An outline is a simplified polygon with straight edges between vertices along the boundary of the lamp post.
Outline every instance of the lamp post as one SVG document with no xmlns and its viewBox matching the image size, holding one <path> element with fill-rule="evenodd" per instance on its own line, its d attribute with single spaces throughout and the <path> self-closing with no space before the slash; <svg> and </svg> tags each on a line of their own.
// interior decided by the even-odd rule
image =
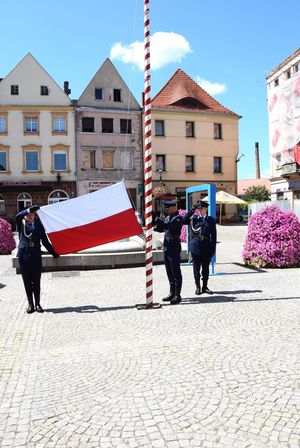
<svg viewBox="0 0 300 448">
<path fill-rule="evenodd" d="M 158 172 L 159 172 L 159 176 L 160 186 L 162 186 L 162 174 L 163 170 L 161 169 L 159 169 Z M 162 213 L 161 198 L 160 196 L 159 198 L 159 210 L 161 216 Z"/>
</svg>

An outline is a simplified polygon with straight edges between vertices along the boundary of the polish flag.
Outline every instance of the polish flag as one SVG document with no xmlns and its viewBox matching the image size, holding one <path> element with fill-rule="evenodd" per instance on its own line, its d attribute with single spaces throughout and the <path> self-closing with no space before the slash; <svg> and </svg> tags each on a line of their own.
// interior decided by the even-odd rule
<svg viewBox="0 0 300 448">
<path fill-rule="evenodd" d="M 80 251 L 89 248 L 143 233 L 130 202 L 124 183 L 121 182 L 91 193 L 72 199 L 41 207 L 37 212 L 52 244 L 56 252 L 61 255 Z"/>
</svg>

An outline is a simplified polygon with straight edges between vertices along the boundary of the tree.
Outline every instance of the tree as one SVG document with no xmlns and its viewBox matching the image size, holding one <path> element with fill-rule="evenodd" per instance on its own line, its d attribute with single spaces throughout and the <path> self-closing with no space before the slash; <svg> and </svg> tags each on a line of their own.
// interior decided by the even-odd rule
<svg viewBox="0 0 300 448">
<path fill-rule="evenodd" d="M 247 202 L 265 202 L 270 200 L 270 192 L 265 186 L 261 185 L 262 186 L 253 186 L 248 188 L 243 196 L 243 199 Z"/>
</svg>

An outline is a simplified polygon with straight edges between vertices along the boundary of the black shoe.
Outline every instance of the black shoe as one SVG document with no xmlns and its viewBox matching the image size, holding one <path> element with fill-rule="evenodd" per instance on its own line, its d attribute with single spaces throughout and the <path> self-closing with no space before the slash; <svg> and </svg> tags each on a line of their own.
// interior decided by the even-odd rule
<svg viewBox="0 0 300 448">
<path fill-rule="evenodd" d="M 35 310 L 33 305 L 29 305 L 26 311 L 27 314 L 32 314 Z"/>
<path fill-rule="evenodd" d="M 197 295 L 201 295 L 202 293 L 200 287 L 201 286 L 196 286 L 195 294 Z"/>
<path fill-rule="evenodd" d="M 180 294 L 177 294 L 170 302 L 171 305 L 175 305 L 180 303 L 181 302 L 181 298 Z"/>
<path fill-rule="evenodd" d="M 41 313 L 45 312 L 44 311 L 40 304 L 35 306 L 37 307 L 35 308 L 37 312 Z"/>
<path fill-rule="evenodd" d="M 202 293 L 207 293 L 205 294 L 213 295 L 213 293 L 207 286 L 206 288 L 202 288 Z"/>
<path fill-rule="evenodd" d="M 175 295 L 175 291 L 170 290 L 170 291 L 169 295 L 163 298 L 162 301 L 164 302 L 171 301 L 173 299 Z"/>
</svg>

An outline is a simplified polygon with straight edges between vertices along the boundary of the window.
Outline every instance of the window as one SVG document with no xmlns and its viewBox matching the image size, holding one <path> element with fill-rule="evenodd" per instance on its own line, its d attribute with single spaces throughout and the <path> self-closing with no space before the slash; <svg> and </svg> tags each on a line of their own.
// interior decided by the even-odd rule
<svg viewBox="0 0 300 448">
<path fill-rule="evenodd" d="M 67 131 L 66 121 L 67 119 L 67 115 L 54 115 L 53 113 L 52 118 L 52 133 L 66 133 Z"/>
<path fill-rule="evenodd" d="M 113 133 L 113 119 L 111 118 L 102 118 L 102 133 Z"/>
<path fill-rule="evenodd" d="M 185 156 L 185 171 L 188 172 L 192 172 L 196 171 L 194 169 L 194 156 L 187 155 L 189 156 Z"/>
<path fill-rule="evenodd" d="M 7 170 L 7 152 L 1 150 L 0 153 L 0 172 L 6 172 Z"/>
<path fill-rule="evenodd" d="M 95 99 L 97 100 L 101 100 L 103 99 L 102 92 L 102 88 L 95 88 Z"/>
<path fill-rule="evenodd" d="M 131 151 L 122 151 L 121 156 L 121 161 L 122 169 L 131 170 L 133 169 L 133 152 Z"/>
<path fill-rule="evenodd" d="M 49 94 L 49 90 L 47 86 L 43 85 L 41 85 L 40 88 L 40 94 L 43 96 L 48 96 Z"/>
<path fill-rule="evenodd" d="M 53 154 L 54 159 L 53 160 L 54 171 L 66 171 L 67 169 L 67 154 L 65 151 L 55 150 Z"/>
<path fill-rule="evenodd" d="M 166 155 L 156 155 L 156 170 L 159 171 L 159 170 L 166 171 L 165 156 Z"/>
<path fill-rule="evenodd" d="M 222 157 L 214 157 L 214 173 L 221 173 L 222 171 Z"/>
<path fill-rule="evenodd" d="M 281 165 L 281 154 L 276 154 L 275 159 L 275 165 L 278 169 Z"/>
<path fill-rule="evenodd" d="M 33 134 L 39 134 L 39 112 L 23 112 L 23 121 L 24 131 L 24 135 Z"/>
<path fill-rule="evenodd" d="M 214 139 L 222 139 L 222 124 L 218 123 L 214 123 Z"/>
<path fill-rule="evenodd" d="M 164 126 L 164 121 L 162 120 L 155 120 L 155 135 L 158 136 L 163 136 L 165 135 Z"/>
<path fill-rule="evenodd" d="M 41 152 L 42 146 L 34 145 L 25 145 L 27 146 L 22 146 L 23 154 L 23 169 L 22 173 L 24 174 L 27 172 L 37 172 L 42 173 L 41 168 Z"/>
<path fill-rule="evenodd" d="M 295 64 L 294 64 L 293 68 L 293 72 L 294 74 L 298 72 L 299 70 L 299 64 L 297 63 Z"/>
<path fill-rule="evenodd" d="M 114 151 L 103 151 L 103 169 L 113 169 L 114 167 Z"/>
<path fill-rule="evenodd" d="M 0 193 L 0 216 L 5 214 L 5 203 L 4 198 Z"/>
<path fill-rule="evenodd" d="M 37 122 L 37 117 L 26 117 L 25 120 L 25 132 L 36 132 L 38 131 Z"/>
<path fill-rule="evenodd" d="M 283 200 L 284 198 L 284 192 L 277 192 L 277 200 Z"/>
<path fill-rule="evenodd" d="M 186 122 L 186 137 L 192 137 L 196 136 L 194 134 L 194 122 Z"/>
<path fill-rule="evenodd" d="M 82 117 L 82 132 L 94 132 L 94 117 Z"/>
<path fill-rule="evenodd" d="M 1 113 L 0 116 L 0 134 L 7 134 L 7 113 Z"/>
<path fill-rule="evenodd" d="M 279 80 L 277 77 L 274 81 L 274 87 L 277 87 L 279 84 Z"/>
<path fill-rule="evenodd" d="M 17 85 L 11 85 L 11 95 L 18 95 L 19 93 L 19 86 Z"/>
<path fill-rule="evenodd" d="M 131 120 L 124 119 L 120 119 L 120 133 L 125 134 L 130 134 L 132 133 Z"/>
<path fill-rule="evenodd" d="M 86 169 L 95 169 L 96 167 L 96 151 L 94 150 L 84 150 L 83 153 L 83 167 Z"/>
<path fill-rule="evenodd" d="M 51 152 L 51 171 L 49 171 L 53 174 L 59 172 L 59 171 L 70 172 L 69 154 L 70 148 L 68 145 L 58 144 L 56 145 L 52 145 L 50 146 Z"/>
<path fill-rule="evenodd" d="M 38 171 L 39 169 L 39 152 L 34 150 L 28 150 L 27 152 L 26 150 L 25 161 L 25 170 L 28 171 Z"/>
<path fill-rule="evenodd" d="M 289 68 L 286 72 L 286 79 L 290 79 L 291 75 L 291 71 Z"/>
<path fill-rule="evenodd" d="M 61 190 L 55 190 L 50 193 L 48 199 L 48 203 L 49 205 L 52 204 L 59 202 L 61 202 L 69 199 L 69 197 L 67 193 L 65 191 Z"/>
<path fill-rule="evenodd" d="M 117 102 L 121 102 L 121 89 L 114 89 L 113 94 L 114 92 L 114 101 Z"/>
<path fill-rule="evenodd" d="M 22 193 L 18 196 L 17 201 L 17 206 L 18 212 L 22 210 L 31 206 L 32 204 L 32 199 L 29 193 Z"/>
</svg>

